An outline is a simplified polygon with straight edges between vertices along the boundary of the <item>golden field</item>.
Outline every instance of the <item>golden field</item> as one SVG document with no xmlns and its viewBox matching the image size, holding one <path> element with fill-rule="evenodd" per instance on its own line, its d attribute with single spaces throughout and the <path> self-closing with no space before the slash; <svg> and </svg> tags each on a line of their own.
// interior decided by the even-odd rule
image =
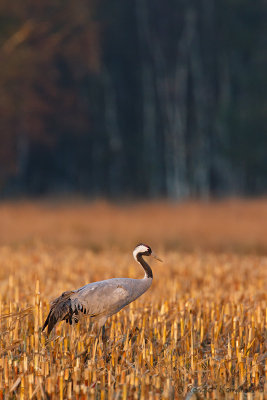
<svg viewBox="0 0 267 400">
<path fill-rule="evenodd" d="M 116 206 L 103 203 L 88 204 L 82 200 L 74 202 L 25 202 L 1 203 L 0 211 L 0 399 L 206 399 L 263 399 L 267 388 L 266 336 L 267 314 L 266 284 L 267 280 L 267 200 L 244 201 L 234 200 L 215 203 L 187 203 L 178 205 L 161 203 Z M 140 298 L 107 321 L 106 328 L 108 339 L 106 346 L 89 329 L 89 321 L 85 320 L 73 327 L 60 322 L 48 338 L 40 330 L 49 309 L 49 302 L 64 291 L 74 289 L 90 282 L 116 277 L 142 277 L 142 270 L 133 259 L 131 253 L 135 245 L 140 242 L 148 243 L 165 262 L 161 263 L 150 260 L 154 275 L 152 287 Z"/>
</svg>

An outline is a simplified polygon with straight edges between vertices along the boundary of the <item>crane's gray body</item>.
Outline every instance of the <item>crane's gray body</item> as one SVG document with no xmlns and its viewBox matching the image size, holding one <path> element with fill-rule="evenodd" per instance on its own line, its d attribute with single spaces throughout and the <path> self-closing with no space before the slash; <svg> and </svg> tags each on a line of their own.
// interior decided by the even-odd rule
<svg viewBox="0 0 267 400">
<path fill-rule="evenodd" d="M 71 307 L 73 311 L 78 310 L 78 318 L 85 314 L 80 311 L 82 307 L 86 311 L 85 315 L 91 316 L 96 321 L 98 321 L 98 326 L 101 327 L 106 322 L 107 318 L 116 313 L 143 294 L 151 286 L 152 280 L 151 278 L 138 279 L 122 278 L 115 278 L 102 281 L 90 283 L 73 292 L 70 297 L 71 303 Z"/>
<path fill-rule="evenodd" d="M 149 247 L 145 245 L 138 245 L 133 253 L 135 260 L 144 268 L 145 274 L 143 279 L 120 278 L 116 278 L 90 283 L 76 290 L 62 293 L 62 295 L 53 301 L 51 307 L 49 314 L 44 324 L 43 331 L 48 325 L 48 335 L 59 320 L 64 320 L 72 325 L 73 319 L 76 323 L 80 319 L 85 316 L 91 317 L 93 322 L 97 322 L 99 329 L 104 325 L 108 317 L 116 313 L 142 295 L 151 286 L 153 277 L 152 271 L 148 264 L 142 258 L 143 254 L 147 256 L 151 255 L 157 258 Z"/>
</svg>

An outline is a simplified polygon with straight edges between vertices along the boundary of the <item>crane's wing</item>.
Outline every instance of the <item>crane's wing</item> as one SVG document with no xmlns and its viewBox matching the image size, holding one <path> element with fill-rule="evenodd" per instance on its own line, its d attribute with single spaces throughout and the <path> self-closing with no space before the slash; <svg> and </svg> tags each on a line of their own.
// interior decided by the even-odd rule
<svg viewBox="0 0 267 400">
<path fill-rule="evenodd" d="M 42 329 L 43 332 L 47 325 L 48 327 L 48 336 L 56 324 L 59 321 L 65 318 L 66 314 L 67 316 L 71 307 L 71 299 L 70 301 L 71 295 L 75 292 L 73 291 L 66 291 L 68 292 L 63 292 L 61 296 L 57 298 L 51 303 L 51 307 L 48 315 Z"/>
<path fill-rule="evenodd" d="M 72 324 L 73 320 L 77 323 L 83 314 L 93 317 L 99 317 L 103 315 L 109 316 L 118 311 L 130 302 L 130 295 L 126 287 L 114 282 L 101 281 L 96 283 L 89 284 L 75 291 L 64 292 L 61 296 L 54 300 L 51 305 L 50 311 L 43 326 L 42 331 L 48 326 L 48 336 L 56 323 L 62 320 L 66 320 L 66 322 Z"/>
<path fill-rule="evenodd" d="M 106 280 L 87 285 L 81 288 L 71 296 L 72 300 L 72 307 L 76 310 L 80 311 L 92 317 L 104 315 L 109 316 L 118 311 L 123 307 L 128 304 L 130 297 L 130 292 L 128 287 L 124 284 L 119 283 L 115 280 Z"/>
</svg>

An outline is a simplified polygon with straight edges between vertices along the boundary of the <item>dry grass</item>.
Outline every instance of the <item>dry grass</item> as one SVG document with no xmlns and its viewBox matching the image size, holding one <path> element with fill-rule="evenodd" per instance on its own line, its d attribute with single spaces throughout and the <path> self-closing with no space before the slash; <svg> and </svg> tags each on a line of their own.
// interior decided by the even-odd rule
<svg viewBox="0 0 267 400">
<path fill-rule="evenodd" d="M 98 251 L 114 246 L 127 251 L 140 240 L 152 243 L 156 246 L 170 250 L 185 250 L 200 249 L 222 251 L 254 252 L 267 254 L 267 199 L 249 201 L 233 199 L 221 202 L 205 203 L 151 203 L 118 206 L 100 202 L 89 204 L 83 201 L 62 203 L 53 201 L 4 203 L 0 204 L 0 244 L 31 244 L 39 240 L 54 245 L 73 245 L 93 248 Z"/>
<path fill-rule="evenodd" d="M 203 205 L 192 204 L 166 207 L 157 204 L 120 208 L 103 204 L 88 206 L 82 203 L 78 207 L 43 204 L 1 205 L 0 210 L 2 225 L 0 234 L 2 245 L 0 249 L 0 399 L 88 399 L 170 399 L 197 398 L 262 399 L 267 370 L 266 355 L 266 336 L 267 314 L 266 303 L 267 259 L 264 255 L 267 243 L 263 221 L 267 215 L 267 204 L 263 201 L 249 203 L 236 201 L 223 204 Z M 66 290 L 77 288 L 88 282 L 115 277 L 142 277 L 142 271 L 135 263 L 130 253 L 135 241 L 146 240 L 164 260 L 163 264 L 153 262 L 154 282 L 149 291 L 134 303 L 111 318 L 106 325 L 108 339 L 106 351 L 101 340 L 90 333 L 87 320 L 73 328 L 60 323 L 48 339 L 39 330 L 49 309 L 49 301 Z M 239 254 L 230 253 L 229 248 L 238 249 Z"/>
</svg>

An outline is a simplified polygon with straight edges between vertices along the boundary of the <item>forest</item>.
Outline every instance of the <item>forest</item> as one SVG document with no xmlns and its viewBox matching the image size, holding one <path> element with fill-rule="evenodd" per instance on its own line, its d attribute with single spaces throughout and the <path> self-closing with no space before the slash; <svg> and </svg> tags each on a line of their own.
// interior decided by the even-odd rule
<svg viewBox="0 0 267 400">
<path fill-rule="evenodd" d="M 267 3 L 263 0 L 165 0 L 118 0 L 110 2 L 105 0 L 42 0 L 38 1 L 2 0 L 0 6 L 0 197 L 29 196 L 76 193 L 90 197 L 125 198 L 164 198 L 174 199 L 218 197 L 232 195 L 259 195 L 267 192 L 267 120 L 267 74 L 266 29 Z"/>
</svg>

